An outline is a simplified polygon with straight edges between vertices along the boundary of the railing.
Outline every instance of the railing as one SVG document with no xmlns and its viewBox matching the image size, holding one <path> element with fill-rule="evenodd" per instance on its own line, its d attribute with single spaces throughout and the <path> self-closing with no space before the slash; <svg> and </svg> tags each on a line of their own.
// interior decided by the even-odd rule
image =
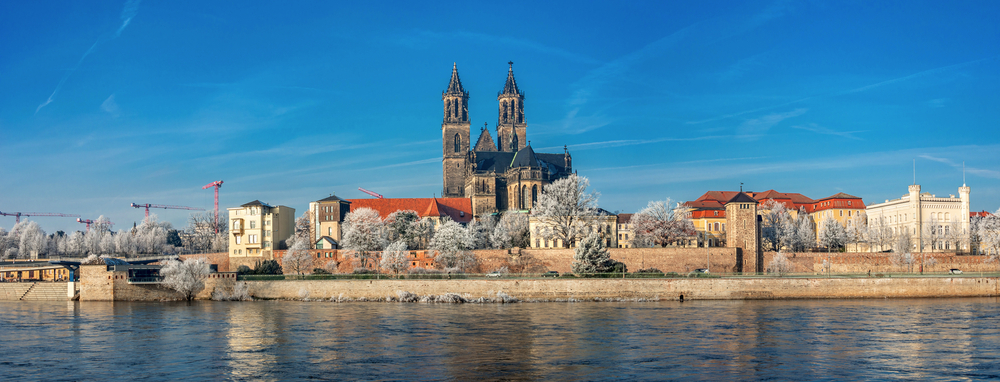
<svg viewBox="0 0 1000 382">
<path fill-rule="evenodd" d="M 148 277 L 131 277 L 127 278 L 128 284 L 158 284 L 163 282 L 164 277 L 160 276 L 152 276 Z"/>
</svg>

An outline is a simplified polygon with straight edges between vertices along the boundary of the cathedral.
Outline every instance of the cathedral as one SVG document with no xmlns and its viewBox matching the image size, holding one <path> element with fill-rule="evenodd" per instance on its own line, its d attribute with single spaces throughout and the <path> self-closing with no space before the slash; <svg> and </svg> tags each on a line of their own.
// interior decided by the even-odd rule
<svg viewBox="0 0 1000 382">
<path fill-rule="evenodd" d="M 530 209 L 537 203 L 542 187 L 557 179 L 565 177 L 572 173 L 572 159 L 567 150 L 560 154 L 535 153 L 527 140 L 524 112 L 524 96 L 518 87 L 514 78 L 511 61 L 506 82 L 497 97 L 499 107 L 495 142 L 485 123 L 476 142 L 472 147 L 468 106 L 469 94 L 463 87 L 455 64 L 447 89 L 443 93 L 444 115 L 442 126 L 443 160 L 443 197 L 470 198 L 474 214 Z"/>
</svg>

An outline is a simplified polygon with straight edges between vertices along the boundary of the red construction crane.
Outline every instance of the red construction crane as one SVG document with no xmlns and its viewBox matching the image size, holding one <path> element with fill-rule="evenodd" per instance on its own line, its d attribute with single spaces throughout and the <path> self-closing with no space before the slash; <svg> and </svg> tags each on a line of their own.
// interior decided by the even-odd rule
<svg viewBox="0 0 1000 382">
<path fill-rule="evenodd" d="M 131 203 L 131 207 L 138 208 L 145 208 L 145 217 L 149 217 L 149 209 L 152 208 L 175 209 L 193 210 L 204 211 L 204 209 L 200 208 L 196 208 L 190 207 L 169 205 L 147 204 L 141 204 Z"/>
<path fill-rule="evenodd" d="M 202 187 L 202 189 L 206 189 L 214 186 L 215 195 L 214 212 L 215 233 L 218 234 L 218 196 L 219 188 L 222 186 L 223 182 L 221 179 L 220 181 L 216 181 Z"/>
<path fill-rule="evenodd" d="M 20 216 L 46 216 L 69 217 L 79 217 L 80 215 L 71 214 L 53 213 L 48 213 L 26 212 L 16 212 L 8 213 L 0 212 L 0 215 L 7 216 L 16 216 L 16 223 L 19 223 Z"/>
<path fill-rule="evenodd" d="M 77 222 L 86 224 L 87 231 L 89 232 L 90 226 L 91 224 L 97 222 L 94 220 L 77 218 Z M 109 225 L 114 225 L 114 223 L 109 221 L 108 222 Z"/>
<path fill-rule="evenodd" d="M 383 199 L 383 195 L 377 193 L 360 187 L 358 189 L 363 192 L 374 197 L 381 199 Z"/>
</svg>

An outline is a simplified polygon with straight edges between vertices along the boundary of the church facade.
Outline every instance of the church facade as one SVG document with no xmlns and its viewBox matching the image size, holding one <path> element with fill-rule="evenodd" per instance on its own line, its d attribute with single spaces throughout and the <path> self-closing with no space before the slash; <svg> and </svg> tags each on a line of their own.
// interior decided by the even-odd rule
<svg viewBox="0 0 1000 382">
<path fill-rule="evenodd" d="M 474 146 L 472 146 L 468 105 L 469 94 L 463 87 L 455 65 L 448 87 L 442 94 L 444 113 L 442 125 L 443 160 L 443 197 L 470 198 L 474 214 L 530 209 L 537 203 L 542 187 L 557 179 L 565 177 L 572 173 L 572 159 L 566 148 L 562 154 L 535 153 L 527 139 L 527 128 L 524 111 L 524 95 L 517 86 L 512 69 L 512 62 L 510 66 L 504 87 L 498 94 L 498 118 L 495 129 L 497 138 L 495 142 L 485 123 Z"/>
</svg>

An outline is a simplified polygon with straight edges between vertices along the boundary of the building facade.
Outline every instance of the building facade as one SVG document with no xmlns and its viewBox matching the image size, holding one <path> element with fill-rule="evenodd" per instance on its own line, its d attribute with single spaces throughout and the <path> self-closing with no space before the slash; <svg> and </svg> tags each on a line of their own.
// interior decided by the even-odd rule
<svg viewBox="0 0 1000 382">
<path fill-rule="evenodd" d="M 911 250 L 923 252 L 946 251 L 969 251 L 968 242 L 960 238 L 968 235 L 970 224 L 970 188 L 965 185 L 958 188 L 958 196 L 952 194 L 945 198 L 921 191 L 921 185 L 910 185 L 907 193 L 899 198 L 867 206 L 867 213 L 869 224 L 877 219 L 891 230 L 894 235 L 910 235 L 912 245 Z"/>
<path fill-rule="evenodd" d="M 337 249 L 342 239 L 342 225 L 344 220 L 351 209 L 351 202 L 346 200 L 341 199 L 331 194 L 329 197 L 309 203 L 310 235 L 314 249 Z"/>
<path fill-rule="evenodd" d="M 592 232 L 598 233 L 604 241 L 607 248 L 614 248 L 618 247 L 617 232 L 617 216 L 613 214 L 601 210 L 598 215 L 577 217 L 585 224 L 589 232 L 584 235 L 585 236 Z M 545 232 L 551 227 L 545 222 L 533 216 L 529 216 L 530 248 L 537 248 L 541 249 L 550 248 L 567 248 L 565 244 L 562 240 L 550 238 Z M 571 243 L 568 248 L 576 248 L 576 243 Z"/>
<path fill-rule="evenodd" d="M 471 146 L 471 121 L 468 108 L 469 92 L 464 89 L 455 65 L 448 87 L 442 94 L 444 113 L 442 125 L 442 152 L 443 186 L 442 195 L 446 198 L 470 198 L 474 215 L 512 210 L 527 210 L 533 207 L 543 186 L 572 173 L 572 159 L 566 148 L 562 154 L 536 153 L 531 147 L 526 134 L 527 127 L 524 110 L 524 95 L 517 86 L 512 69 L 512 62 L 508 62 L 510 66 L 504 87 L 498 94 L 498 118 L 496 126 L 496 142 L 490 134 L 488 124 L 484 124 L 476 144 Z"/>
<path fill-rule="evenodd" d="M 617 215 L 616 219 L 617 233 L 617 248 L 633 248 L 632 241 L 634 238 L 634 231 L 631 219 L 634 214 L 626 214 L 622 213 Z"/>
<path fill-rule="evenodd" d="M 229 253 L 230 257 L 260 257 L 264 260 L 273 259 L 273 251 L 278 248 L 279 244 L 293 235 L 294 231 L 295 209 L 285 206 L 271 206 L 258 200 L 254 200 L 239 207 L 228 208 L 229 218 Z"/>
</svg>

